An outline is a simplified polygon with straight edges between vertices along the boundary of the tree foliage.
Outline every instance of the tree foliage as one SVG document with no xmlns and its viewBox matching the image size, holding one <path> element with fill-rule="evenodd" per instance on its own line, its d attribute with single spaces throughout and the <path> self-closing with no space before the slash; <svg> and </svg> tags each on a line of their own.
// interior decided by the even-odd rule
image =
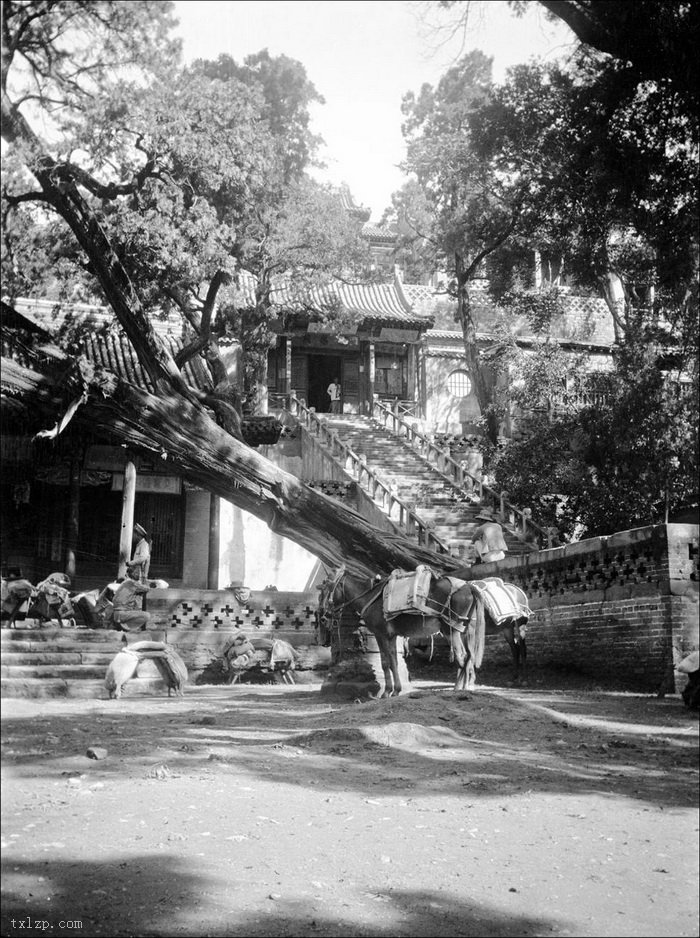
<svg viewBox="0 0 700 938">
<path fill-rule="evenodd" d="M 447 72 L 438 86 L 407 97 L 408 168 L 416 178 L 393 203 L 395 212 L 420 218 L 421 240 L 411 242 L 443 258 L 463 328 L 467 358 L 494 446 L 496 428 L 510 407 L 528 414 L 526 437 L 513 442 L 498 456 L 498 480 L 516 502 L 539 505 L 542 521 L 556 524 L 568 535 L 663 520 L 668 510 L 697 498 L 697 395 L 679 390 L 697 387 L 698 313 L 697 92 L 697 5 L 681 3 L 543 2 L 550 14 L 566 20 L 583 44 L 564 62 L 515 66 L 500 85 L 477 80 L 475 52 Z M 563 282 L 580 293 L 603 296 L 613 320 L 618 348 L 604 394 L 590 407 L 560 408 L 563 388 L 577 384 L 585 392 L 579 363 L 556 346 L 550 328 L 562 314 L 558 289 Z M 485 275 L 503 314 L 488 355 L 478 355 L 470 314 L 469 279 Z M 517 345 L 510 323 L 526 321 L 539 340 L 527 352 Z M 545 289 L 535 289 L 534 252 L 554 270 Z M 508 375 L 505 394 L 482 380 L 486 364 Z M 445 2 L 438 5 L 456 10 L 468 37 L 468 14 L 478 4 Z M 512 3 L 518 13 L 528 4 Z"/>
<path fill-rule="evenodd" d="M 261 292 L 255 313 L 270 316 L 269 294 L 275 274 L 326 275 L 340 255 L 336 239 L 347 234 L 327 192 L 308 181 L 301 170 L 313 151 L 306 110 L 315 93 L 299 64 L 261 54 L 227 74 L 198 65 L 183 71 L 168 32 L 174 21 L 171 2 L 29 2 L 10 0 L 3 5 L 2 134 L 8 149 L 9 172 L 3 177 L 4 269 L 11 276 L 14 296 L 36 277 L 46 258 L 51 274 L 40 281 L 46 289 L 64 272 L 52 262 L 59 254 L 71 270 L 71 284 L 106 303 L 137 354 L 153 392 L 85 365 L 73 344 L 51 374 L 22 375 L 33 405 L 49 419 L 69 404 L 73 422 L 131 447 L 155 453 L 183 476 L 242 507 L 332 565 L 344 561 L 357 572 L 376 572 L 440 558 L 404 539 L 377 532 L 359 516 L 274 466 L 240 441 L 240 413 L 218 350 L 217 339 L 236 323 L 236 297 L 223 297 L 243 268 L 255 271 Z M 186 346 L 176 358 L 154 328 L 156 314 L 182 316 Z M 208 391 L 190 385 L 184 364 L 198 354 L 211 379 Z M 288 130 L 294 145 L 281 145 Z"/>
<path fill-rule="evenodd" d="M 697 500 L 698 456 L 697 379 L 671 381 L 651 348 L 629 345 L 619 350 L 616 371 L 598 375 L 595 385 L 573 377 L 571 362 L 564 359 L 556 346 L 546 345 L 522 367 L 522 383 L 515 389 L 514 398 L 528 407 L 523 436 L 510 443 L 498 457 L 497 476 L 514 501 L 531 505 L 541 522 L 557 527 L 564 538 L 610 534 L 623 529 L 661 522 Z"/>
<path fill-rule="evenodd" d="M 492 93 L 491 60 L 476 49 L 465 56 L 443 76 L 435 87 L 425 84 L 417 95 L 411 92 L 405 94 L 402 106 L 404 117 L 403 131 L 407 144 L 407 156 L 403 169 L 414 177 L 394 199 L 392 215 L 403 234 L 399 247 L 402 252 L 414 255 L 414 266 L 426 268 L 436 260 L 447 274 L 447 290 L 456 300 L 456 319 L 461 324 L 469 366 L 477 396 L 483 413 L 489 413 L 493 390 L 489 368 L 479 357 L 476 341 L 478 323 L 470 296 L 470 283 L 483 276 L 485 260 L 509 241 L 518 225 L 523 201 L 522 194 L 513 187 L 505 188 L 502 180 L 485 161 L 479 159 L 472 145 L 472 121 L 490 99 Z M 492 441 L 497 437 L 498 426 L 490 420 L 489 430 Z"/>
</svg>

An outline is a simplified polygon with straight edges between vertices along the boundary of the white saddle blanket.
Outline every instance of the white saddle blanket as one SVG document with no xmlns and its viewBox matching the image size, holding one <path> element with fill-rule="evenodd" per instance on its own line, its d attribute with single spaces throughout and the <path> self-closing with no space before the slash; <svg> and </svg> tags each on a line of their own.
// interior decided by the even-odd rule
<svg viewBox="0 0 700 938">
<path fill-rule="evenodd" d="M 474 593 L 482 602 L 490 617 L 497 626 L 512 621 L 523 624 L 528 621 L 532 614 L 525 593 L 513 584 L 504 583 L 502 579 L 494 577 L 470 582 L 470 584 Z"/>
</svg>

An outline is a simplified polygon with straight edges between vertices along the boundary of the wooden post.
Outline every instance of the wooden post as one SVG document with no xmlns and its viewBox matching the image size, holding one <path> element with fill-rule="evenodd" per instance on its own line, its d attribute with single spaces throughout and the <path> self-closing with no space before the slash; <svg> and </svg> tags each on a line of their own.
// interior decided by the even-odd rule
<svg viewBox="0 0 700 938">
<path fill-rule="evenodd" d="M 413 403 L 414 407 L 414 412 L 413 417 L 417 416 L 416 412 L 418 403 L 417 392 L 417 373 L 418 369 L 417 360 L 417 345 L 409 345 L 407 359 L 407 399 Z"/>
<path fill-rule="evenodd" d="M 66 519 L 65 538 L 64 571 L 73 581 L 76 574 L 76 553 L 79 541 L 79 515 L 81 459 L 74 458 L 70 460 L 69 475 L 69 489 Z"/>
<path fill-rule="evenodd" d="M 290 336 L 287 336 L 285 342 L 285 368 L 284 391 L 287 406 L 291 408 L 291 393 L 292 371 L 292 340 Z"/>
<path fill-rule="evenodd" d="M 416 394 L 418 409 L 417 416 L 422 419 L 426 418 L 427 414 L 427 405 L 426 394 L 427 380 L 426 357 L 424 347 L 422 341 L 416 352 L 417 356 L 416 376 L 417 382 L 417 394 Z"/>
<path fill-rule="evenodd" d="M 220 501 L 219 497 L 212 493 L 210 499 L 209 533 L 207 583 L 207 588 L 215 590 L 219 588 L 220 537 Z"/>
<path fill-rule="evenodd" d="M 134 462 L 128 459 L 125 466 L 124 475 L 124 485 L 122 499 L 122 511 L 118 566 L 118 576 L 123 577 L 126 573 L 126 565 L 131 556 L 133 532 L 136 483 L 136 470 Z"/>
<path fill-rule="evenodd" d="M 368 407 L 368 413 L 370 417 L 374 414 L 374 399 L 375 377 L 376 366 L 375 353 L 375 343 L 369 342 L 367 346 L 367 385 Z"/>
</svg>

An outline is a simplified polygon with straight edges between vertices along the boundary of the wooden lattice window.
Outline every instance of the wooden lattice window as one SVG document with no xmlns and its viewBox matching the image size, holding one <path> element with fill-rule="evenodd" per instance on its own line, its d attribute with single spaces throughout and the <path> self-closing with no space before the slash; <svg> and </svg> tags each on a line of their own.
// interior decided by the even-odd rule
<svg viewBox="0 0 700 938">
<path fill-rule="evenodd" d="M 454 371 L 448 376 L 447 383 L 449 393 L 453 396 L 459 398 L 467 397 L 472 392 L 472 384 L 471 379 L 467 371 L 459 369 Z"/>
</svg>

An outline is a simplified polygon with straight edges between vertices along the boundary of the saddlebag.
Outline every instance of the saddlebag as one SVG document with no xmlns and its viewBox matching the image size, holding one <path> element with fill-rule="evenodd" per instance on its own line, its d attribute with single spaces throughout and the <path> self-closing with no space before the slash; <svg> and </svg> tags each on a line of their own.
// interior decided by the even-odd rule
<svg viewBox="0 0 700 938">
<path fill-rule="evenodd" d="M 428 599 L 432 577 L 432 571 L 430 567 L 425 565 L 419 565 L 414 572 L 409 572 L 399 569 L 392 571 L 383 593 L 383 606 L 384 618 L 389 619 L 406 614 L 423 615 L 435 612 L 428 606 Z"/>
</svg>

